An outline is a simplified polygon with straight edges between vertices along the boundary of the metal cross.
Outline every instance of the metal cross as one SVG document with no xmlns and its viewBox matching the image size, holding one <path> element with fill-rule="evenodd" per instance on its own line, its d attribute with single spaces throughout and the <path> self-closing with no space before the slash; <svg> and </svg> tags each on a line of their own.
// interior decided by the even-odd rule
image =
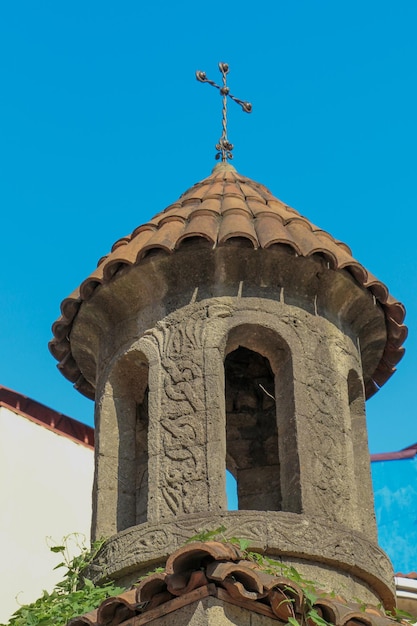
<svg viewBox="0 0 417 626">
<path fill-rule="evenodd" d="M 229 71 L 229 67 L 227 63 L 219 62 L 219 69 L 222 75 L 223 82 L 223 86 L 219 86 L 214 82 L 208 79 L 205 72 L 201 71 L 196 71 L 196 77 L 198 81 L 209 84 L 218 89 L 223 98 L 222 119 L 222 133 L 219 141 L 216 145 L 217 154 L 216 155 L 216 160 L 220 159 L 224 162 L 233 158 L 232 152 L 233 148 L 233 144 L 229 142 L 227 135 L 227 97 L 229 97 L 235 102 L 241 106 L 244 112 L 251 113 L 252 109 L 251 103 L 239 99 L 232 95 L 226 83 L 226 76 Z"/>
</svg>

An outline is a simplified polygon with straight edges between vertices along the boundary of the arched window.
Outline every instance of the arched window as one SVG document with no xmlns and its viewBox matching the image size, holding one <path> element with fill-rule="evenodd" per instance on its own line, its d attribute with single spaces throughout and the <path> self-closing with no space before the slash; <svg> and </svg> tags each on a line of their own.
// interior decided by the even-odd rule
<svg viewBox="0 0 417 626">
<path fill-rule="evenodd" d="M 289 347 L 283 339 L 269 328 L 246 324 L 234 328 L 229 334 L 226 348 L 225 369 L 226 425 L 226 467 L 237 480 L 238 505 L 239 509 L 301 512 L 301 505 L 298 456 L 296 442 L 292 365 Z"/>
</svg>

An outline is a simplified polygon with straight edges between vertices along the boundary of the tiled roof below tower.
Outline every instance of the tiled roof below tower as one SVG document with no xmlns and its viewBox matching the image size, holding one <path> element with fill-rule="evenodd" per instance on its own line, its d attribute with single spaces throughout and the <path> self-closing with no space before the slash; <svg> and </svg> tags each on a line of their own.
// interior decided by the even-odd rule
<svg viewBox="0 0 417 626">
<path fill-rule="evenodd" d="M 195 623 L 191 620 L 186 622 L 176 621 L 176 615 L 186 607 L 205 602 L 204 608 L 207 619 L 204 623 L 229 624 L 242 622 L 233 620 L 233 611 L 223 623 L 217 613 L 217 621 L 209 621 L 209 607 L 237 607 L 240 612 L 234 612 L 236 620 L 247 612 L 264 617 L 263 624 L 278 623 L 287 624 L 293 620 L 313 626 L 320 618 L 336 626 L 386 626 L 397 623 L 378 608 L 345 601 L 342 597 L 322 592 L 314 588 L 313 582 L 300 583 L 274 572 L 241 552 L 235 545 L 210 541 L 191 543 L 177 550 L 169 557 L 163 572 L 150 574 L 130 589 L 118 596 L 106 599 L 96 610 L 70 621 L 68 626 L 137 626 L 154 623 L 161 624 L 169 623 L 159 620 L 166 616 L 170 623 Z"/>
</svg>

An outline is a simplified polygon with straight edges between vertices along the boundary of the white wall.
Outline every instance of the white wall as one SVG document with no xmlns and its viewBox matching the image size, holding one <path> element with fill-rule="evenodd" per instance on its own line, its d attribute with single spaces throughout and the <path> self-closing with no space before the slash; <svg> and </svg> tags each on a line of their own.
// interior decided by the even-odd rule
<svg viewBox="0 0 417 626">
<path fill-rule="evenodd" d="M 0 587 L 1 591 L 0 622 L 7 622 L 13 612 L 21 605 L 36 600 L 42 593 L 43 588 L 49 591 L 63 577 L 64 570 L 52 571 L 60 561 L 60 555 L 51 553 L 46 538 L 51 537 L 54 544 L 59 544 L 64 536 L 74 532 L 83 533 L 89 542 L 91 518 L 91 494 L 93 477 L 94 455 L 91 449 L 30 420 L 7 408 L 0 407 Z"/>
</svg>

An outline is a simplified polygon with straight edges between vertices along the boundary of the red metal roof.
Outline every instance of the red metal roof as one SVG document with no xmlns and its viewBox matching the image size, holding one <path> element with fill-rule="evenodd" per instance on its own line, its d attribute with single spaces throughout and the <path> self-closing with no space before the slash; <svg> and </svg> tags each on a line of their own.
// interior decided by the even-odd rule
<svg viewBox="0 0 417 626">
<path fill-rule="evenodd" d="M 414 458 L 417 454 L 417 443 L 414 444 L 399 451 L 392 452 L 371 454 L 371 462 L 382 461 L 400 460 Z"/>
<path fill-rule="evenodd" d="M 52 409 L 18 392 L 12 390 L 0 385 L 0 405 L 17 412 L 21 415 L 59 434 L 67 437 L 90 448 L 94 448 L 94 429 L 91 427 L 63 414 Z"/>
</svg>

